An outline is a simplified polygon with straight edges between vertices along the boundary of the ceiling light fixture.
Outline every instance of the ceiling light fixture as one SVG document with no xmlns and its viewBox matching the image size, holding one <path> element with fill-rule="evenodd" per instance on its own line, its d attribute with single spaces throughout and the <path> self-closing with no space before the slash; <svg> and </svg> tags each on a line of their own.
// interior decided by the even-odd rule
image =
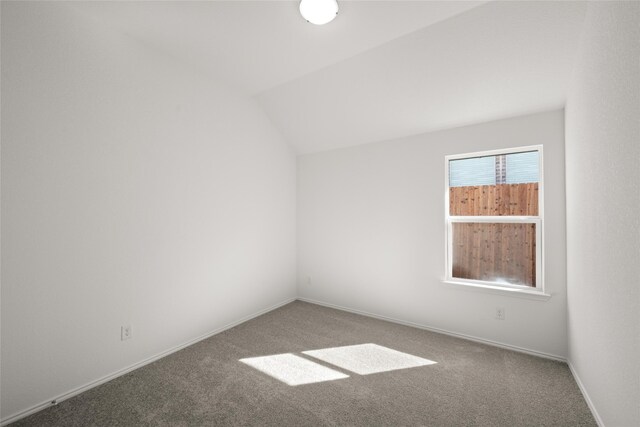
<svg viewBox="0 0 640 427">
<path fill-rule="evenodd" d="M 339 8 L 336 0 L 301 0 L 299 8 L 302 17 L 309 22 L 316 25 L 323 25 L 331 21 L 336 17 Z"/>
</svg>

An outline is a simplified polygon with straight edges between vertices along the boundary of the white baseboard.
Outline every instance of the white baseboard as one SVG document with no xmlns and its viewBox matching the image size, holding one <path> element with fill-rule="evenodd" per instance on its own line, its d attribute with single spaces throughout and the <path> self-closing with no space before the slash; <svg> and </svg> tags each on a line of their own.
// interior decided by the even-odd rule
<svg viewBox="0 0 640 427">
<path fill-rule="evenodd" d="M 604 423 L 598 413 L 579 376 L 578 375 L 570 360 L 567 360 L 567 363 L 572 374 L 591 412 L 596 422 L 599 427 L 605 427 Z"/>
<path fill-rule="evenodd" d="M 296 298 L 290 298 L 286 300 L 244 317 L 184 343 L 169 349 L 136 363 L 66 392 L 51 398 L 46 401 L 6 417 L 0 421 L 0 426 L 4 426 L 8 424 L 19 420 L 70 398 L 130 372 L 187 347 L 238 325 L 259 316 L 279 308 L 296 300 Z"/>
<path fill-rule="evenodd" d="M 337 305 L 303 297 L 298 297 L 297 300 L 323 306 L 361 315 L 391 322 L 447 335 L 489 345 L 532 355 L 544 358 L 564 362 L 568 361 L 565 357 L 507 344 L 468 335 L 412 322 L 381 315 L 347 307 Z"/>
<path fill-rule="evenodd" d="M 536 356 L 566 362 L 566 358 L 559 356 L 467 335 L 398 319 L 307 298 L 299 297 L 288 299 L 216 329 L 210 332 L 136 363 L 66 392 L 0 420 L 0 427 L 19 420 L 109 381 L 155 361 L 240 324 L 297 300 L 340 310 L 417 328 L 448 335 Z M 569 367 L 593 414 L 596 421 L 600 427 L 604 426 L 573 367 L 569 362 Z"/>
</svg>

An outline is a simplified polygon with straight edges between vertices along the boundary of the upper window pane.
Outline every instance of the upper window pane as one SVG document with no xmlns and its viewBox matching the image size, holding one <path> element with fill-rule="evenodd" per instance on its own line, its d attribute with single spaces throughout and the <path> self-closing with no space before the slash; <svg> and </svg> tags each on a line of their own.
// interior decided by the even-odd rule
<svg viewBox="0 0 640 427">
<path fill-rule="evenodd" d="M 479 186 L 484 185 L 531 183 L 539 182 L 539 151 L 534 151 L 525 152 L 451 160 L 449 164 L 449 187 Z"/>
<path fill-rule="evenodd" d="M 449 186 L 452 187 L 488 185 L 496 185 L 495 164 L 495 156 L 488 156 L 486 157 L 479 157 L 456 160 L 449 161 Z"/>
<path fill-rule="evenodd" d="M 505 183 L 509 184 L 530 183 L 539 182 L 539 151 L 530 151 L 532 152 L 515 153 L 505 155 L 506 163 L 506 176 Z"/>
<path fill-rule="evenodd" d="M 521 152 L 497 155 L 474 157 L 449 161 L 449 214 L 454 216 L 539 216 L 538 201 L 539 161 L 539 151 Z"/>
</svg>

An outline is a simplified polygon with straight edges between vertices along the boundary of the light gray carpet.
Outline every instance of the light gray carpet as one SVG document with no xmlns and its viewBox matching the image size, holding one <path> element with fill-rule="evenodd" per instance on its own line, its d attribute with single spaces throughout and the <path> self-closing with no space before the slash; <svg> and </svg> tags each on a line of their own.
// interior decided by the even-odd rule
<svg viewBox="0 0 640 427">
<path fill-rule="evenodd" d="M 595 422 L 566 364 L 297 301 L 206 340 L 15 423 L 16 426 L 134 426 L 145 425 L 188 426 L 213 425 L 308 426 L 317 425 L 362 426 L 596 426 Z M 304 351 L 365 343 L 373 343 L 434 361 L 438 364 L 367 375 L 358 375 L 300 354 Z M 297 386 L 289 386 L 243 363 L 238 359 L 291 352 L 347 374 L 349 378 Z"/>
</svg>

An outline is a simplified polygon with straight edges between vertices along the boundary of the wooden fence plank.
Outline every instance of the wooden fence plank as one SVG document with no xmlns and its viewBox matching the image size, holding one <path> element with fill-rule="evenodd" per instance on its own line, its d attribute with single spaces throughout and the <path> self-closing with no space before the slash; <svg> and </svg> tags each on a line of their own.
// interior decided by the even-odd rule
<svg viewBox="0 0 640 427">
<path fill-rule="evenodd" d="M 536 243 L 536 224 L 530 223 L 464 223 L 454 222 L 452 225 L 453 277 L 478 280 L 493 281 L 503 280 L 508 283 L 535 286 L 536 280 L 536 267 L 535 263 Z"/>
<path fill-rule="evenodd" d="M 525 183 L 523 184 L 507 184 L 476 186 L 456 187 L 450 187 L 449 191 L 450 199 L 450 215 L 455 216 L 538 216 L 538 183 Z"/>
</svg>

